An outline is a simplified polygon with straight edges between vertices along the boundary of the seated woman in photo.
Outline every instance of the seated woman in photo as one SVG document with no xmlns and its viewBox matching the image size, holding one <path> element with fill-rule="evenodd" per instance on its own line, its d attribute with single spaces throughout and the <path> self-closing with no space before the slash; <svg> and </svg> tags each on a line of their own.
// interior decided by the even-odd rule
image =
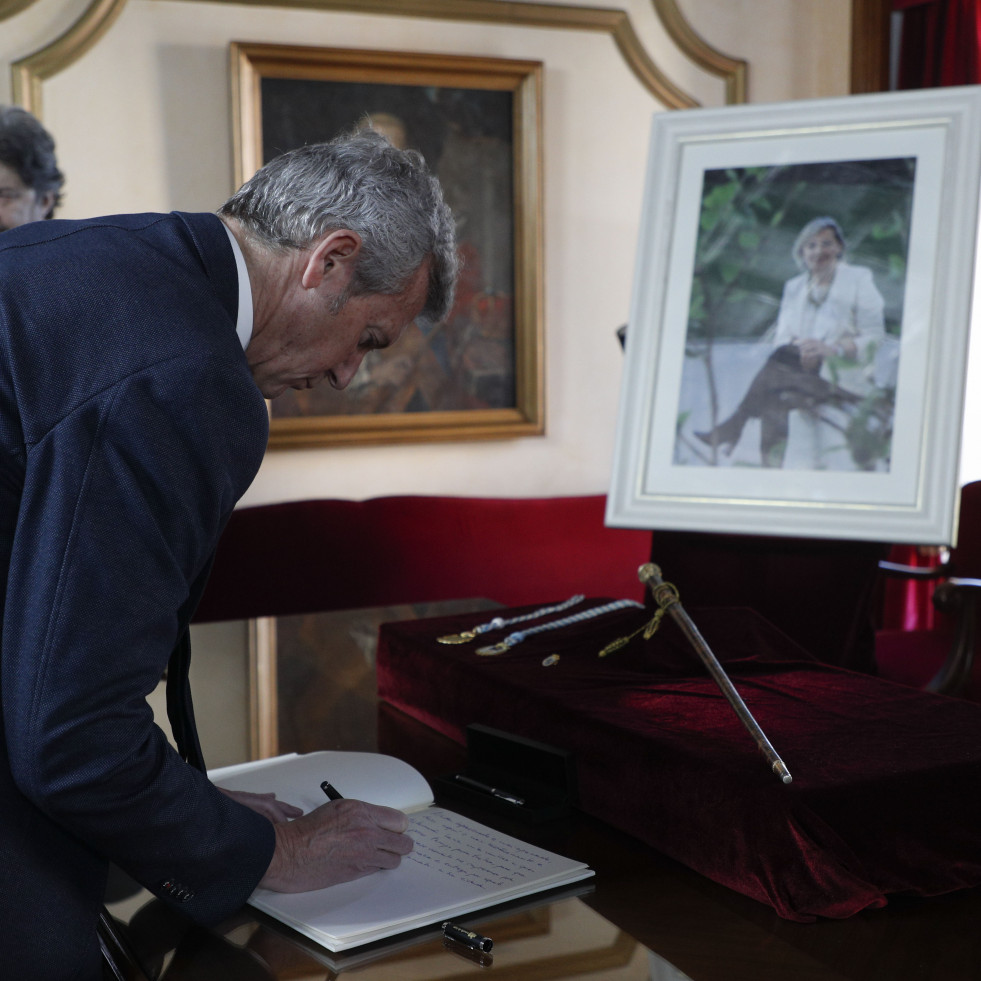
<svg viewBox="0 0 981 981">
<path fill-rule="evenodd" d="M 749 418 L 761 419 L 761 465 L 802 469 L 857 469 L 846 446 L 847 406 L 860 404 L 869 390 L 860 370 L 870 365 L 885 334 L 882 297 L 874 283 L 871 270 L 844 262 L 845 240 L 835 219 L 825 216 L 810 221 L 797 236 L 792 252 L 801 273 L 785 283 L 772 340 L 774 350 L 753 380 L 735 412 L 711 430 L 694 434 L 706 444 L 731 453 Z M 839 383 L 845 375 L 847 387 Z"/>
</svg>

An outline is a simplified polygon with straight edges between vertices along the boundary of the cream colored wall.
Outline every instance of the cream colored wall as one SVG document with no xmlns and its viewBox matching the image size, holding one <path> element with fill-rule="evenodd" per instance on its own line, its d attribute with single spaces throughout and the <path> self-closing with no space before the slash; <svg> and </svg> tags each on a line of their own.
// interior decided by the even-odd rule
<svg viewBox="0 0 981 981">
<path fill-rule="evenodd" d="M 63 217 L 146 210 L 212 210 L 233 190 L 228 57 L 228 42 L 241 40 L 539 59 L 544 63 L 544 211 L 546 342 L 546 436 L 513 440 L 270 452 L 244 504 L 327 496 L 362 498 L 395 492 L 523 496 L 603 492 L 608 484 L 622 357 L 613 332 L 628 314 L 649 121 L 661 107 L 628 68 L 609 35 L 566 28 L 525 28 L 482 23 L 168 0 L 128 0 L 118 18 L 91 51 L 43 85 L 43 117 L 58 141 L 60 159 L 69 179 Z M 696 31 L 725 53 L 749 60 L 749 100 L 758 102 L 844 94 L 847 90 L 849 0 L 680 0 L 680 8 Z M 723 104 L 723 84 L 688 61 L 671 43 L 649 0 L 593 0 L 587 5 L 625 9 L 647 52 L 675 84 L 705 105 Z M 39 0 L 0 26 L 0 101 L 10 101 L 10 63 L 50 43 L 83 13 L 86 0 Z"/>
</svg>

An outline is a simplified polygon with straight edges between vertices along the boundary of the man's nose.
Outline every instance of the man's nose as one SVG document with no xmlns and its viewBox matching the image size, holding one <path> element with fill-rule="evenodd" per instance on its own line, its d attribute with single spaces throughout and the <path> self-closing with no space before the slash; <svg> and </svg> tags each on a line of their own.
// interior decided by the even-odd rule
<svg viewBox="0 0 981 981">
<path fill-rule="evenodd" d="M 359 351 L 327 373 L 331 385 L 334 389 L 341 390 L 347 387 L 357 372 L 363 360 L 365 353 Z"/>
</svg>

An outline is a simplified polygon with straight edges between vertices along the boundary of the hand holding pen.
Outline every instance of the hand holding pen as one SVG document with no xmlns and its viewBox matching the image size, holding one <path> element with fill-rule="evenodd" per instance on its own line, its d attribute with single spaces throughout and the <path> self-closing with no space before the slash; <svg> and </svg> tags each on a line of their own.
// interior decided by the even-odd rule
<svg viewBox="0 0 981 981">
<path fill-rule="evenodd" d="M 347 800 L 326 780 L 320 786 L 333 805 L 319 807 L 289 823 L 273 825 L 276 841 L 272 860 L 260 885 L 279 892 L 299 892 L 317 889 L 358 878 L 382 869 L 396 868 L 404 855 L 412 851 L 413 841 L 405 834 L 409 824 L 406 814 L 396 809 L 354 800 Z"/>
</svg>

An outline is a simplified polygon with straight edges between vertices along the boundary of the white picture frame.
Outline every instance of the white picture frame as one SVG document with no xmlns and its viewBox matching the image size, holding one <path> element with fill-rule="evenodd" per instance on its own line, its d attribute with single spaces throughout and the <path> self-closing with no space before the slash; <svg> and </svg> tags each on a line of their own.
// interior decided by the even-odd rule
<svg viewBox="0 0 981 981">
<path fill-rule="evenodd" d="M 927 544 L 953 544 L 956 537 L 958 468 L 977 241 L 981 134 L 981 85 L 774 104 L 657 113 L 653 122 L 606 521 L 611 526 Z M 872 283 L 869 302 L 846 304 L 826 286 L 812 290 L 805 310 L 798 295 L 821 274 L 793 267 L 793 253 L 806 216 L 835 218 L 838 226 L 808 241 L 844 240 L 830 288 L 857 296 Z M 792 381 L 775 383 L 771 355 L 796 331 L 824 334 L 823 353 L 803 377 L 804 348 L 796 333 L 790 342 L 799 358 Z M 817 324 L 833 308 L 850 310 L 847 337 Z"/>
</svg>

